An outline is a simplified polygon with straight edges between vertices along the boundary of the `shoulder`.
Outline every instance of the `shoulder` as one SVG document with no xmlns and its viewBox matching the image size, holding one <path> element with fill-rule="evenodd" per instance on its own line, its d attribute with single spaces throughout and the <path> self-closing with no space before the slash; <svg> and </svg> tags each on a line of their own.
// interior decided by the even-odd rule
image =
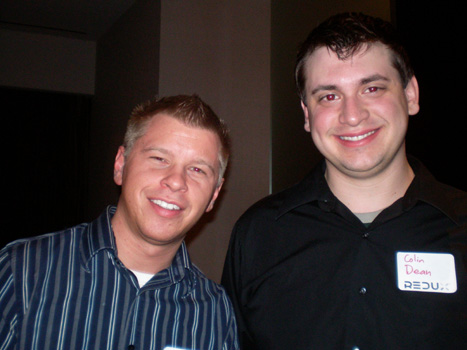
<svg viewBox="0 0 467 350">
<path fill-rule="evenodd" d="M 467 203 L 467 192 L 466 192 L 462 190 L 443 183 L 437 182 L 438 190 L 442 193 L 443 193 L 445 197 L 452 201 L 456 203 L 460 203 L 465 204 Z M 467 208 L 463 208 L 466 209 L 467 211 Z"/>
<path fill-rule="evenodd" d="M 71 241 L 73 236 L 73 232 L 76 232 L 77 226 L 66 230 L 17 240 L 6 245 L 0 252 L 0 283 L 6 286 L 7 281 L 13 286 L 16 291 L 22 291 L 21 286 L 35 281 L 43 277 L 43 270 L 47 264 L 57 266 L 59 265 L 59 256 L 66 255 L 66 249 L 71 246 L 67 243 Z"/>
<path fill-rule="evenodd" d="M 247 240 L 254 239 L 254 241 L 267 239 L 271 232 L 281 231 L 279 227 L 286 225 L 295 218 L 289 214 L 302 205 L 316 201 L 321 197 L 323 191 L 322 187 L 318 186 L 308 177 L 302 181 L 286 189 L 270 195 L 258 201 L 248 208 L 240 217 L 235 224 L 233 229 L 232 236 L 233 240 L 243 241 L 242 245 Z M 254 235 L 250 234 L 254 231 Z"/>
<path fill-rule="evenodd" d="M 419 160 L 413 157 L 409 157 L 410 164 L 416 175 L 415 178 L 406 195 L 409 198 L 419 200 L 428 204 L 438 209 L 459 225 L 459 224 L 467 222 L 467 192 L 458 189 L 446 184 L 439 182 Z"/>
<path fill-rule="evenodd" d="M 319 200 L 329 196 L 330 191 L 324 177 L 325 163 L 321 162 L 302 180 L 290 187 L 270 195 L 258 201 L 248 208 L 241 216 L 237 222 L 236 227 L 241 227 L 257 222 L 263 224 L 275 221 L 284 214 L 304 204 Z"/>
<path fill-rule="evenodd" d="M 54 232 L 44 234 L 36 236 L 18 239 L 6 245 L 5 248 L 17 248 L 19 247 L 39 245 L 52 241 L 61 240 L 65 240 L 73 238 L 73 234 L 79 233 L 83 231 L 89 224 L 83 223 L 66 229 Z"/>
<path fill-rule="evenodd" d="M 86 225 L 87 224 L 82 224 L 64 230 L 32 237 L 15 240 L 5 246 L 0 252 L 0 259 L 7 257 L 14 262 L 14 266 L 19 267 L 24 264 L 40 264 L 43 259 L 52 257 L 54 253 L 59 251 L 61 247 L 70 247 L 74 243 L 78 243 L 82 232 Z"/>
<path fill-rule="evenodd" d="M 300 197 L 302 193 L 300 192 L 301 183 L 300 183 L 279 192 L 266 196 L 253 204 L 241 215 L 237 222 L 236 226 L 241 226 L 252 222 L 261 221 L 261 222 L 268 221 L 274 221 L 279 214 L 281 208 L 293 199 Z"/>
<path fill-rule="evenodd" d="M 190 271 L 194 280 L 195 288 L 198 292 L 202 294 L 207 293 L 216 299 L 222 299 L 227 298 L 226 292 L 224 287 L 210 279 L 194 264 L 192 262 Z"/>
<path fill-rule="evenodd" d="M 196 266 L 192 265 L 191 276 L 192 289 L 187 296 L 195 305 L 202 306 L 207 314 L 211 313 L 210 317 L 219 318 L 219 321 L 225 326 L 231 323 L 234 316 L 234 310 L 230 299 L 224 287 L 210 279 Z"/>
<path fill-rule="evenodd" d="M 440 200 L 440 205 L 441 209 L 447 213 L 450 217 L 459 224 L 467 224 L 467 192 L 461 190 L 448 185 L 442 183 L 438 183 L 438 189 L 439 193 L 443 195 L 443 200 Z"/>
<path fill-rule="evenodd" d="M 194 313 L 201 318 L 210 320 L 206 326 L 210 331 L 213 336 L 217 337 L 218 345 L 217 349 L 227 349 L 238 349 L 237 338 L 238 340 L 237 329 L 234 307 L 224 287 L 210 279 L 197 267 L 192 264 L 191 273 L 192 278 L 191 283 L 193 283 L 191 292 L 184 297 L 185 301 L 189 301 L 190 306 L 195 308 Z"/>
<path fill-rule="evenodd" d="M 458 224 L 467 223 L 467 192 L 458 189 L 446 184 L 439 182 L 433 178 L 428 181 L 421 181 L 420 199 L 435 207 L 449 217 Z"/>
</svg>

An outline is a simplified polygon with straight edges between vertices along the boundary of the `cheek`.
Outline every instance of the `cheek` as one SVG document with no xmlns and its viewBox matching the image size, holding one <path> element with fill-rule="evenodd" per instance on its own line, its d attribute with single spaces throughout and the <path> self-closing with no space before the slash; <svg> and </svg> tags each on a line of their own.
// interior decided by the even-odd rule
<svg viewBox="0 0 467 350">
<path fill-rule="evenodd" d="M 207 185 L 207 184 L 202 185 L 198 184 L 199 185 L 190 188 L 190 192 L 191 202 L 196 211 L 203 213 L 207 210 L 209 211 L 211 208 L 211 203 L 217 192 L 213 188 L 212 184 Z"/>
<path fill-rule="evenodd" d="M 392 125 L 397 131 L 399 133 L 404 131 L 404 136 L 407 129 L 409 117 L 408 115 L 407 104 L 404 103 L 404 101 L 400 101 L 396 102 L 393 101 L 381 106 L 377 111 L 378 115 L 380 115 L 385 120 L 388 125 Z"/>
<path fill-rule="evenodd" d="M 122 181 L 122 190 L 128 193 L 133 193 L 136 195 L 141 192 L 148 188 L 153 188 L 158 182 L 158 177 L 154 174 L 134 167 L 123 173 Z"/>
<path fill-rule="evenodd" d="M 314 140 L 317 138 L 321 138 L 328 134 L 332 128 L 333 120 L 335 114 L 331 113 L 330 111 L 326 111 L 320 110 L 313 114 L 313 116 L 310 120 L 311 135 Z"/>
</svg>

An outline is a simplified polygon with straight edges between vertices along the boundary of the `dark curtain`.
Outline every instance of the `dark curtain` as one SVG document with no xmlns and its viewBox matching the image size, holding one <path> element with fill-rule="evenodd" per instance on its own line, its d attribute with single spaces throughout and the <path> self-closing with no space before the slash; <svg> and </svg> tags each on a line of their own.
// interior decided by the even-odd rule
<svg viewBox="0 0 467 350">
<path fill-rule="evenodd" d="M 0 240 L 1 247 L 15 239 L 59 230 L 88 220 L 85 218 L 88 189 L 89 128 L 92 100 L 92 96 L 37 91 L 0 87 L 1 107 L 3 111 L 1 144 L 2 156 L 2 234 Z"/>
</svg>

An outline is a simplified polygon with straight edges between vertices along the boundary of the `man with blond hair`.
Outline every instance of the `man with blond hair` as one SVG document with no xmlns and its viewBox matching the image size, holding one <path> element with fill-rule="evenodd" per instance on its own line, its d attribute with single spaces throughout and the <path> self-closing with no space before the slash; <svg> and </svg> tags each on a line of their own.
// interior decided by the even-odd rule
<svg viewBox="0 0 467 350">
<path fill-rule="evenodd" d="M 225 350 L 238 348 L 236 325 L 232 306 L 223 288 L 207 279 L 190 260 L 184 241 L 186 234 L 204 213 L 211 210 L 223 184 L 223 176 L 229 156 L 229 142 L 226 126 L 198 96 L 179 96 L 160 98 L 135 108 L 129 122 L 123 145 L 118 149 L 114 166 L 114 182 L 122 188 L 117 206 L 109 206 L 100 217 L 91 223 L 79 225 L 64 231 L 13 242 L 0 251 L 0 349 L 151 349 L 155 350 L 198 349 Z"/>
</svg>

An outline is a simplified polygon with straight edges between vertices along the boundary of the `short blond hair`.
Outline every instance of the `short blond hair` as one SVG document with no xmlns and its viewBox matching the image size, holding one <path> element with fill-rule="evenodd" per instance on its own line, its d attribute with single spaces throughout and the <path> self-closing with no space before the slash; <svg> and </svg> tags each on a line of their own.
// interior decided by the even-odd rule
<svg viewBox="0 0 467 350">
<path fill-rule="evenodd" d="M 223 176 L 227 166 L 230 153 L 230 141 L 229 132 L 225 122 L 216 115 L 209 105 L 206 104 L 197 94 L 192 95 L 180 95 L 157 98 L 146 102 L 135 107 L 131 114 L 128 122 L 123 145 L 125 149 L 125 157 L 129 154 L 136 141 L 146 133 L 149 124 L 153 117 L 160 113 L 164 113 L 180 121 L 186 125 L 212 131 L 217 135 L 220 141 L 221 147 L 219 154 L 219 162 L 220 166 L 219 177 L 219 184 Z"/>
</svg>

